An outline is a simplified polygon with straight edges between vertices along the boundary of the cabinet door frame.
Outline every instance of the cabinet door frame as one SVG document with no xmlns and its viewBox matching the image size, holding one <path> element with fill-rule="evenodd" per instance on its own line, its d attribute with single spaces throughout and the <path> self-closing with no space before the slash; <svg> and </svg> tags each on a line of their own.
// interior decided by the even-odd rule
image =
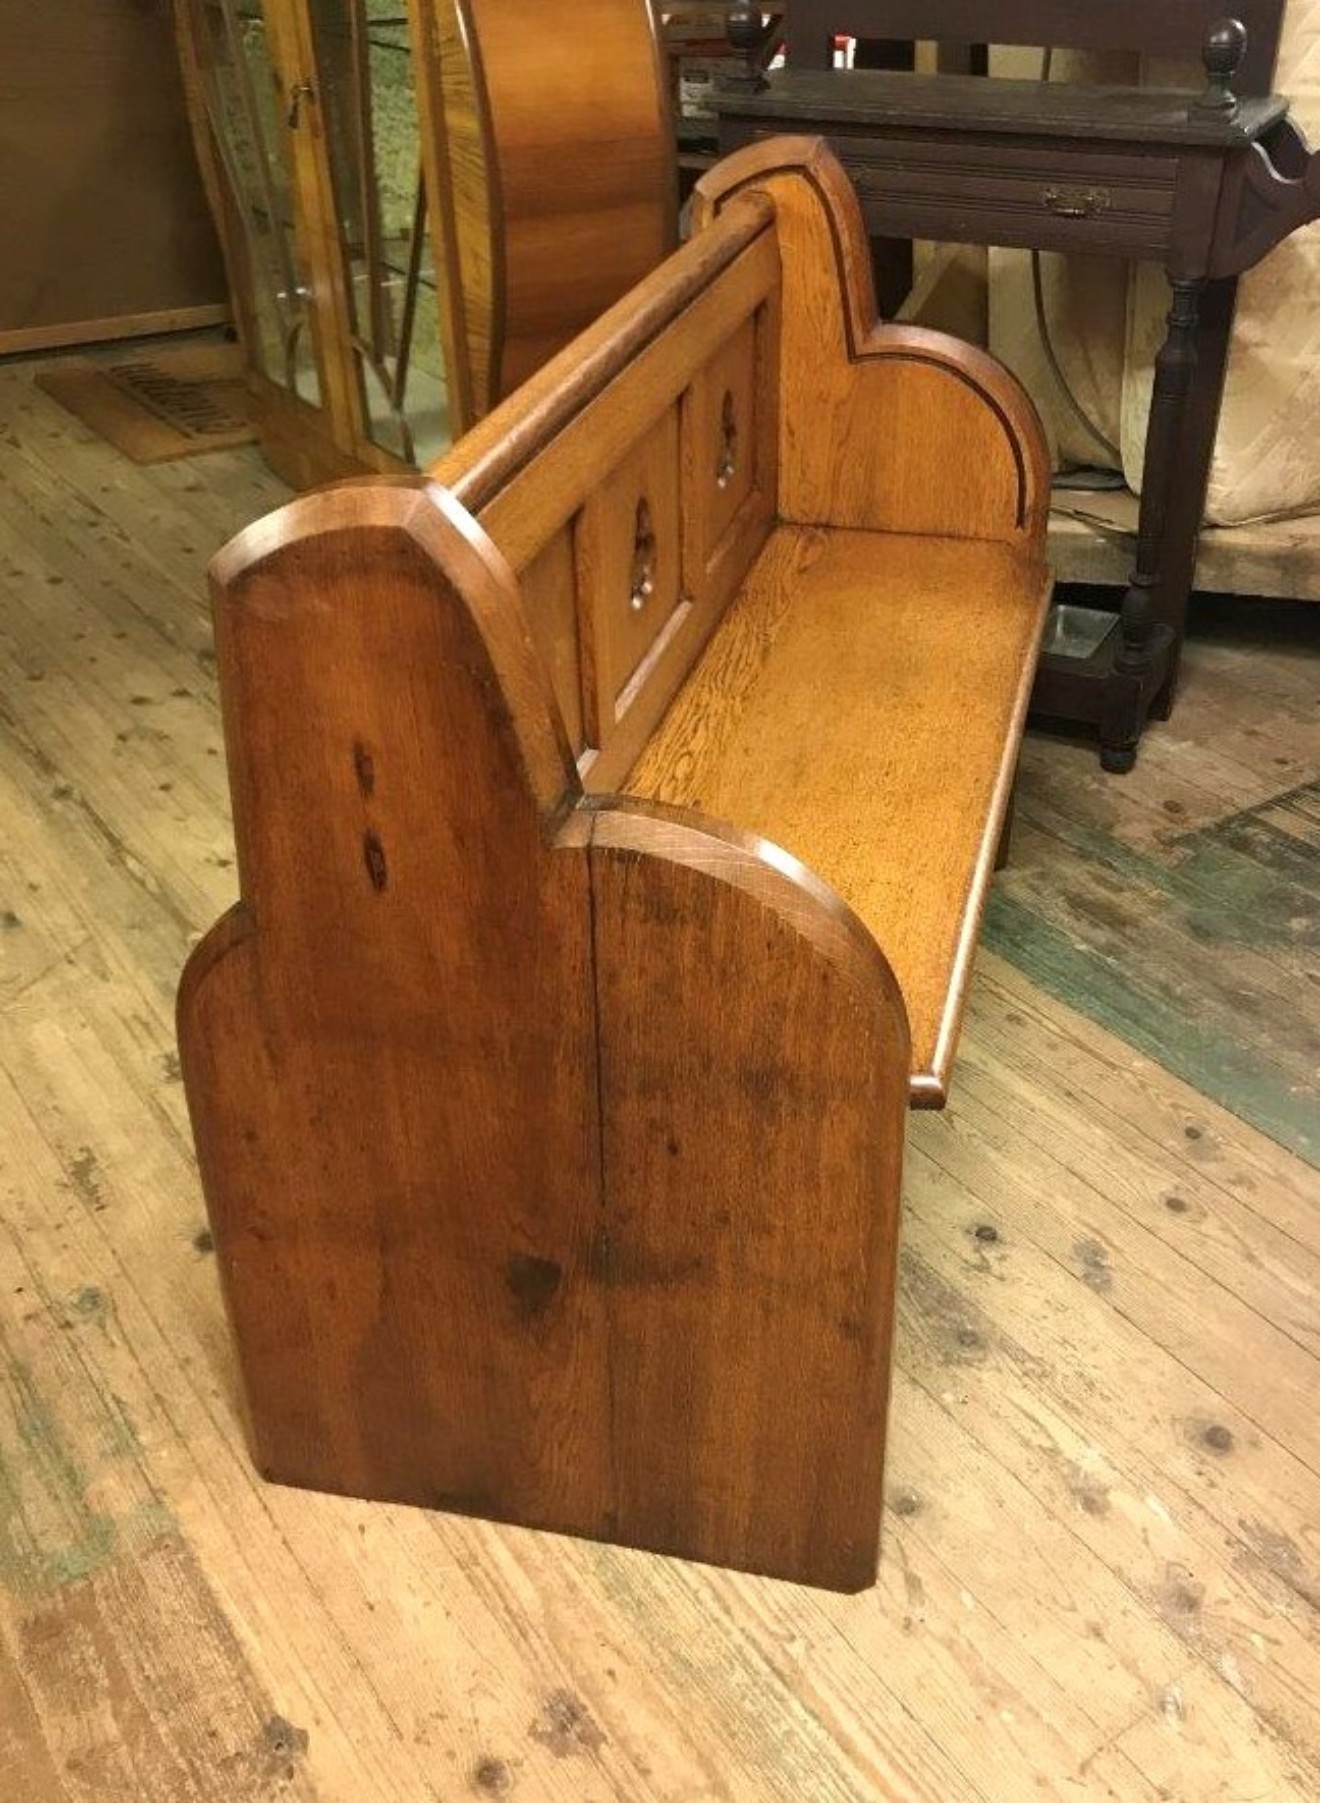
<svg viewBox="0 0 1320 1803">
<path fill-rule="evenodd" d="M 456 282 L 456 230 L 448 169 L 449 155 L 443 120 L 432 104 L 437 54 L 432 28 L 435 5 L 407 2 L 408 63 L 418 132 L 416 154 L 423 195 L 422 237 L 431 254 L 438 348 L 443 364 L 449 443 L 474 422 L 464 342 L 457 320 L 461 302 Z M 355 334 L 351 257 L 342 237 L 329 144 L 323 142 L 320 168 L 324 178 L 324 214 L 341 275 L 338 295 L 344 301 L 340 323 L 345 351 L 345 370 L 358 411 L 359 453 L 364 461 L 384 470 L 412 467 L 373 439 L 368 366 L 383 380 L 360 341 L 372 337 L 361 325 Z M 303 49 L 316 79 L 322 72 L 311 0 L 266 0 L 293 7 L 307 31 Z M 371 21 L 364 0 L 341 0 L 346 24 L 360 51 L 370 35 Z M 318 96 L 318 125 L 323 137 L 328 131 L 328 105 Z M 380 145 L 374 140 L 361 153 L 375 155 Z M 360 73 L 370 89 L 370 67 Z"/>
<path fill-rule="evenodd" d="M 319 74 L 309 13 L 302 0 L 260 0 L 273 52 L 272 60 L 285 126 L 286 146 L 293 190 L 296 242 L 302 248 L 304 278 L 310 290 L 309 319 L 324 407 L 330 420 L 332 440 L 339 448 L 374 465 L 376 448 L 368 438 L 365 403 L 357 377 L 348 296 L 349 270 L 342 249 L 321 101 Z M 380 467 L 397 467 L 393 458 Z"/>
<path fill-rule="evenodd" d="M 218 226 L 237 330 L 244 349 L 248 380 L 273 435 L 292 443 L 301 433 L 330 447 L 330 462 L 317 459 L 315 467 L 326 476 L 349 474 L 356 468 L 398 469 L 401 465 L 377 452 L 365 436 L 363 407 L 354 378 L 346 289 L 347 270 L 340 248 L 307 19 L 299 0 L 259 0 L 281 126 L 278 148 L 286 163 L 292 213 L 290 256 L 304 303 L 319 398 L 313 402 L 270 371 L 261 352 L 261 334 L 254 303 L 256 279 L 244 225 L 207 104 L 207 81 L 199 38 L 202 11 L 209 6 L 225 7 L 229 0 L 174 0 L 175 29 L 194 140 L 204 187 Z"/>
<path fill-rule="evenodd" d="M 475 310 L 491 314 L 492 249 L 488 185 L 495 165 L 485 108 L 478 101 L 474 48 L 465 15 L 454 0 L 407 0 L 415 68 L 416 90 L 442 346 L 449 383 L 449 404 L 454 440 L 468 430 L 494 404 L 488 385 L 478 381 L 468 327 Z M 462 183 L 479 191 L 479 205 L 460 206 L 458 191 Z M 460 233 L 459 218 L 468 220 Z"/>
</svg>

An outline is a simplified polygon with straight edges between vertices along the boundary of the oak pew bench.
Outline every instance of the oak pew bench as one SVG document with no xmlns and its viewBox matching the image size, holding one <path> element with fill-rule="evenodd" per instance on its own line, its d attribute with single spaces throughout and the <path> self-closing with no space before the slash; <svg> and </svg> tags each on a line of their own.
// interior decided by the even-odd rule
<svg viewBox="0 0 1320 1803">
<path fill-rule="evenodd" d="M 421 477 L 366 479 L 303 497 L 232 541 L 213 566 L 217 647 L 242 898 L 195 949 L 180 986 L 179 1040 L 200 1165 L 261 1471 L 285 1483 L 474 1513 L 844 1589 L 864 1587 L 876 1573 L 905 1111 L 944 1104 L 980 914 L 1004 823 L 1049 589 L 1042 548 L 1049 477 L 1037 420 L 1013 379 L 981 352 L 921 330 L 875 324 L 866 244 L 851 188 L 819 141 L 785 138 L 736 155 L 702 181 L 694 239 Z"/>
</svg>

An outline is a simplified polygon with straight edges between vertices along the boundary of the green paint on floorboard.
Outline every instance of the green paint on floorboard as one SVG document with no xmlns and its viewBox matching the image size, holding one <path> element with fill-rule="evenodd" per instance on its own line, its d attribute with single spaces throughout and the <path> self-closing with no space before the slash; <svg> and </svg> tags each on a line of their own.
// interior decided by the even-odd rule
<svg viewBox="0 0 1320 1803">
<path fill-rule="evenodd" d="M 39 1393 L 28 1365 L 14 1359 L 8 1363 L 0 1380 L 0 1584 L 19 1598 L 32 1599 L 98 1572 L 113 1556 L 118 1536 L 113 1521 L 88 1503 L 86 1477 L 63 1439 L 55 1415 Z"/>
<path fill-rule="evenodd" d="M 1320 781 L 1293 787 L 1153 852 L 1136 850 L 1058 804 L 1047 783 L 1032 784 L 1023 797 L 1023 817 L 1053 843 L 1048 859 L 1015 887 L 1012 864 L 999 880 L 987 914 L 985 942 L 1038 984 L 1313 1165 L 1320 1161 L 1319 1030 L 1315 1000 L 1320 969 L 1320 858 L 1309 841 L 1312 817 L 1320 813 Z M 1252 988 L 1252 958 L 1264 958 L 1275 973 L 1264 991 Z M 1280 996 L 1296 997 L 1297 1006 L 1281 1007 Z M 1189 948 L 1185 964 L 1179 959 L 1179 941 Z"/>
<path fill-rule="evenodd" d="M 1190 835 L 1177 843 L 1189 855 L 1173 874 L 1183 872 L 1196 881 L 1214 880 L 1227 857 L 1237 857 L 1256 873 L 1244 900 L 1264 902 L 1268 919 L 1282 915 L 1286 926 L 1288 905 L 1308 915 L 1313 942 L 1320 942 L 1320 849 L 1289 829 L 1282 817 L 1256 814 L 1235 817 L 1213 829 Z"/>
<path fill-rule="evenodd" d="M 1299 791 L 1293 792 L 1172 841 L 1167 859 L 1131 849 L 1092 824 L 1057 812 L 1046 797 L 1034 797 L 1024 811 L 1089 864 L 1111 870 L 1126 882 L 1165 897 L 1225 944 L 1262 951 L 1295 950 L 1311 965 L 1310 952 L 1320 953 L 1320 855 L 1266 817 L 1284 800 L 1292 801 Z"/>
<path fill-rule="evenodd" d="M 1045 991 L 1077 1010 L 1199 1091 L 1313 1165 L 1320 1166 L 1315 1099 L 1255 1052 L 1214 1029 L 1208 1030 L 1140 980 L 1137 956 L 1125 967 L 1023 906 L 1002 889 L 991 895 L 983 936 L 987 947 L 1014 965 Z"/>
</svg>

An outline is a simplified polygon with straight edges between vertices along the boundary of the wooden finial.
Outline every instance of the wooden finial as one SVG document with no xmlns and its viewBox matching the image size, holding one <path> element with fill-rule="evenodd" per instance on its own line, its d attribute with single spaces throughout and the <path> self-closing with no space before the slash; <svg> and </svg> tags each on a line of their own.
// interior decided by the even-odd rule
<svg viewBox="0 0 1320 1803">
<path fill-rule="evenodd" d="M 765 33 L 760 7 L 744 4 L 735 4 L 730 9 L 726 23 L 726 36 L 731 46 L 742 57 L 744 66 L 739 70 L 730 70 L 721 75 L 721 86 L 739 92 L 758 92 L 769 85 L 760 60 Z"/>
<path fill-rule="evenodd" d="M 1202 49 L 1202 62 L 1207 74 L 1207 87 L 1195 103 L 1195 110 L 1231 117 L 1237 112 L 1239 103 L 1230 86 L 1242 64 L 1249 36 L 1244 25 L 1237 19 L 1227 18 L 1215 25 L 1206 36 Z"/>
</svg>

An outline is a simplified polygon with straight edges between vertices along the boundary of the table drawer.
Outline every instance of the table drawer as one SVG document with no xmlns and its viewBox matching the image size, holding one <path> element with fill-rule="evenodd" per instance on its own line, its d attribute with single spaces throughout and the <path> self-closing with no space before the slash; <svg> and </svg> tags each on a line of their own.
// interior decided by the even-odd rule
<svg viewBox="0 0 1320 1803">
<path fill-rule="evenodd" d="M 857 188 L 870 231 L 887 236 L 1091 252 L 1141 258 L 1163 258 L 1170 238 L 1177 159 L 1140 153 L 1102 152 L 1051 142 L 972 146 L 965 141 L 874 132 L 858 135 L 826 126 L 826 135 Z M 772 137 L 783 127 L 767 123 L 750 134 L 738 133 L 739 141 Z"/>
</svg>

